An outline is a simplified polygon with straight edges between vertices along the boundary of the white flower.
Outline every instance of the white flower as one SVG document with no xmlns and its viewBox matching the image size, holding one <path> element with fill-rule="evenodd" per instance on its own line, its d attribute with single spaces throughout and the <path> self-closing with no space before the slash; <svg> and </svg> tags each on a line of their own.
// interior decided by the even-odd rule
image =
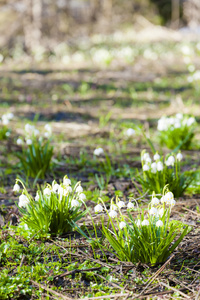
<svg viewBox="0 0 200 300">
<path fill-rule="evenodd" d="M 72 207 L 76 207 L 80 206 L 80 202 L 75 199 L 71 201 L 71 205 Z"/>
<path fill-rule="evenodd" d="M 146 164 L 144 164 L 143 167 L 143 171 L 147 171 L 151 168 Z"/>
<path fill-rule="evenodd" d="M 112 219 L 113 218 L 117 217 L 117 213 L 113 208 L 111 211 L 110 209 L 109 215 Z"/>
<path fill-rule="evenodd" d="M 152 161 L 150 157 L 147 157 L 145 161 L 145 163 L 151 163 L 151 161 Z"/>
<path fill-rule="evenodd" d="M 143 220 L 141 224 L 143 226 L 148 226 L 149 225 L 149 221 L 147 220 Z"/>
<path fill-rule="evenodd" d="M 80 193 L 79 196 L 79 200 L 83 201 L 87 198 L 86 197 L 84 193 Z"/>
<path fill-rule="evenodd" d="M 158 124 L 157 129 L 160 131 L 166 131 L 167 130 L 169 126 L 168 119 L 166 117 L 162 117 L 162 118 L 158 120 Z"/>
<path fill-rule="evenodd" d="M 19 196 L 19 204 L 18 202 L 19 207 L 26 207 L 29 202 L 29 200 L 27 196 L 23 194 Z"/>
<path fill-rule="evenodd" d="M 176 157 L 178 161 L 181 161 L 183 159 L 183 155 L 179 152 Z"/>
<path fill-rule="evenodd" d="M 38 192 L 37 192 L 35 197 L 35 201 L 39 201 L 39 197 L 40 199 L 39 194 Z"/>
<path fill-rule="evenodd" d="M 60 186 L 60 185 L 56 183 L 52 185 L 53 192 L 56 193 L 57 193 Z"/>
<path fill-rule="evenodd" d="M 189 127 L 195 122 L 195 118 L 194 117 L 190 117 L 187 121 L 187 126 Z"/>
<path fill-rule="evenodd" d="M 3 119 L 2 117 L 2 124 L 4 125 L 8 125 L 9 124 L 9 120 L 6 118 Z"/>
<path fill-rule="evenodd" d="M 160 203 L 158 198 L 157 197 L 153 197 L 155 198 L 152 198 L 151 204 L 154 205 L 159 205 L 159 203 Z"/>
<path fill-rule="evenodd" d="M 153 158 L 155 159 L 153 160 L 159 160 L 160 159 L 160 155 L 157 153 L 156 153 Z"/>
<path fill-rule="evenodd" d="M 162 196 L 160 200 L 162 204 L 165 203 L 165 196 Z"/>
<path fill-rule="evenodd" d="M 164 198 L 164 202 L 168 203 L 166 204 L 172 204 L 170 203 L 174 200 L 174 196 L 172 192 L 169 192 L 165 194 Z"/>
<path fill-rule="evenodd" d="M 25 126 L 25 130 L 28 134 L 32 134 L 34 132 L 35 128 L 36 127 L 27 123 Z"/>
<path fill-rule="evenodd" d="M 23 144 L 23 140 L 20 138 L 18 138 L 16 142 L 18 146 L 19 145 L 22 145 Z"/>
<path fill-rule="evenodd" d="M 183 114 L 179 113 L 177 113 L 176 116 L 177 119 L 182 119 L 183 118 Z"/>
<path fill-rule="evenodd" d="M 79 185 L 76 189 L 77 194 L 78 193 L 82 193 L 83 192 L 83 188 Z"/>
<path fill-rule="evenodd" d="M 103 208 L 101 204 L 97 204 L 94 208 L 96 214 L 97 213 L 104 211 L 103 210 Z"/>
<path fill-rule="evenodd" d="M 93 153 L 95 156 L 100 156 L 100 155 L 104 154 L 104 150 L 101 148 L 96 148 Z"/>
<path fill-rule="evenodd" d="M 8 120 L 9 118 L 9 120 L 13 119 L 14 115 L 13 113 L 7 113 L 6 116 Z"/>
<path fill-rule="evenodd" d="M 134 204 L 131 202 L 129 202 L 127 206 L 128 209 L 133 209 L 134 208 Z"/>
<path fill-rule="evenodd" d="M 135 130 L 131 128 L 128 128 L 125 133 L 128 137 L 130 137 L 134 135 L 135 135 Z"/>
<path fill-rule="evenodd" d="M 45 188 L 43 192 L 44 195 L 50 196 L 51 194 L 51 190 L 49 188 Z"/>
<path fill-rule="evenodd" d="M 126 223 L 123 221 L 119 223 L 119 228 L 122 229 L 125 227 L 126 227 Z"/>
<path fill-rule="evenodd" d="M 157 228 L 158 227 L 162 227 L 164 225 L 162 221 L 160 220 L 159 219 L 156 223 Z"/>
<path fill-rule="evenodd" d="M 146 152 L 142 155 L 142 159 L 141 157 L 142 161 L 145 161 L 150 158 L 150 156 L 148 152 Z"/>
<path fill-rule="evenodd" d="M 19 192 L 20 191 L 20 187 L 19 184 L 16 183 L 13 188 L 14 193 L 15 192 Z"/>
<path fill-rule="evenodd" d="M 72 190 L 71 186 L 67 186 L 65 190 L 68 192 L 66 193 L 72 193 L 73 190 Z"/>
<path fill-rule="evenodd" d="M 38 129 L 34 129 L 33 132 L 34 137 L 35 136 L 39 135 L 39 133 L 40 133 Z"/>
<path fill-rule="evenodd" d="M 175 207 L 176 201 L 173 199 L 172 198 L 169 204 L 170 205 L 173 207 L 174 205 Z"/>
<path fill-rule="evenodd" d="M 162 208 L 158 210 L 158 215 L 162 217 L 164 213 L 164 208 Z"/>
<path fill-rule="evenodd" d="M 26 142 L 27 145 L 32 145 L 32 140 L 31 139 L 27 139 Z"/>
<path fill-rule="evenodd" d="M 157 169 L 158 171 L 162 171 L 164 167 L 162 162 L 160 161 L 158 162 L 157 163 Z"/>
<path fill-rule="evenodd" d="M 119 201 L 117 204 L 118 207 L 121 208 L 125 206 L 125 205 L 124 201 Z"/>
<path fill-rule="evenodd" d="M 64 178 L 63 184 L 67 186 L 70 185 L 71 185 L 71 180 L 68 178 Z"/>
<path fill-rule="evenodd" d="M 6 133 L 6 137 L 9 137 L 11 134 L 8 130 Z"/>
<path fill-rule="evenodd" d="M 47 131 L 49 133 L 53 132 L 52 131 L 52 129 L 50 125 L 49 124 L 45 124 L 44 128 L 46 132 Z"/>
<path fill-rule="evenodd" d="M 151 164 L 151 171 L 152 173 L 156 173 L 157 171 L 157 163 L 155 162 Z"/>
<path fill-rule="evenodd" d="M 174 156 L 171 155 L 171 157 L 170 155 L 165 163 L 167 166 L 174 166 L 175 160 Z"/>
<path fill-rule="evenodd" d="M 153 207 L 149 210 L 149 214 L 151 215 L 155 215 L 159 212 L 158 211 L 155 207 Z"/>
<path fill-rule="evenodd" d="M 141 222 L 139 218 L 136 222 L 137 227 L 138 226 L 141 226 Z"/>
</svg>

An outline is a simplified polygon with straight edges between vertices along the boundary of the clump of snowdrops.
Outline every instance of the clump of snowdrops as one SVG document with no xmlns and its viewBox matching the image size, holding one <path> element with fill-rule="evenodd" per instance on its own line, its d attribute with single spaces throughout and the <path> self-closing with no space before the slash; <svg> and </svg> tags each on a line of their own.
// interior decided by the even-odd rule
<svg viewBox="0 0 200 300">
<path fill-rule="evenodd" d="M 7 114 L 3 114 L 0 120 L 0 140 L 6 139 L 6 138 L 10 136 L 11 132 L 11 131 L 8 127 L 8 123 L 9 125 L 11 118 L 12 120 L 14 116 L 13 113 L 5 113 Z"/>
<path fill-rule="evenodd" d="M 183 156 L 180 152 L 175 155 L 169 154 L 164 157 L 157 153 L 151 158 L 149 153 L 144 150 L 141 153 L 142 174 L 138 173 L 136 180 L 142 185 L 143 191 L 149 191 L 158 193 L 162 193 L 162 191 L 165 185 L 168 184 L 170 190 L 174 193 L 175 197 L 178 197 L 182 195 L 188 186 L 191 182 L 193 178 L 192 176 L 188 176 L 183 173 L 180 168 Z"/>
<path fill-rule="evenodd" d="M 44 187 L 37 191 L 35 198 L 30 195 L 21 180 L 17 179 L 13 189 L 14 192 L 22 192 L 19 198 L 18 206 L 20 211 L 22 215 L 21 224 L 24 224 L 28 230 L 32 231 L 35 233 L 40 232 L 40 234 L 60 235 L 71 231 L 77 226 L 76 223 L 79 220 L 87 213 L 86 209 L 84 210 L 81 208 L 86 198 L 85 194 L 83 193 L 83 189 L 79 181 L 72 188 L 71 181 L 66 175 L 60 184 L 59 184 L 54 180 L 51 185 L 47 183 Z M 22 191 L 20 190 L 22 185 Z"/>
<path fill-rule="evenodd" d="M 166 117 L 164 116 L 159 119 L 157 128 L 159 132 L 159 136 L 160 142 L 162 146 L 166 146 L 170 149 L 176 149 L 174 148 L 178 147 L 181 149 L 189 149 L 191 145 L 193 137 L 194 137 L 194 130 L 196 127 L 196 122 L 194 117 L 192 117 L 179 113 L 172 117 Z"/>
<path fill-rule="evenodd" d="M 22 167 L 26 174 L 28 176 L 40 178 L 44 178 L 46 173 L 50 169 L 50 165 L 53 154 L 53 147 L 51 146 L 51 142 L 52 130 L 50 125 L 46 124 L 43 131 L 41 132 L 37 129 L 36 129 L 34 125 L 27 124 L 26 123 L 24 132 L 25 134 L 25 138 L 19 137 L 16 142 L 22 147 L 22 152 L 17 154 L 17 156 L 20 160 Z"/>
<path fill-rule="evenodd" d="M 106 239 L 110 246 L 111 251 L 117 256 L 119 260 L 124 261 L 148 263 L 152 265 L 165 262 L 171 254 L 183 239 L 186 234 L 192 229 L 178 221 L 170 221 L 170 217 L 171 211 L 176 202 L 172 193 L 165 188 L 162 197 L 155 197 L 155 194 L 153 193 L 151 202 L 146 212 L 138 210 L 138 215 L 136 218 L 132 216 L 131 212 L 134 208 L 134 203 L 129 201 L 127 205 L 116 197 L 116 201 L 112 200 L 111 199 L 110 210 L 107 210 L 103 202 L 96 205 L 95 210 L 96 213 L 103 212 L 108 216 L 108 223 L 104 220 L 104 213 L 101 217 L 102 225 L 102 231 Z"/>
</svg>

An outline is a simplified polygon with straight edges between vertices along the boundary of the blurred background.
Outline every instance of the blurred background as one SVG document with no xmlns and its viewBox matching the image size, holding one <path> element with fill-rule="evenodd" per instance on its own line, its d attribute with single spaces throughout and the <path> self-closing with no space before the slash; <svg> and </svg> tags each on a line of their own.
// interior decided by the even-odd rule
<svg viewBox="0 0 200 300">
<path fill-rule="evenodd" d="M 200 0 L 0 0 L 0 48 L 1 54 L 0 61 L 2 61 L 7 57 L 18 57 L 24 53 L 35 56 L 38 61 L 46 55 L 62 54 L 66 54 L 78 44 L 82 43 L 82 49 L 84 45 L 92 35 L 94 43 L 102 40 L 100 35 L 113 35 L 112 38 L 119 42 L 125 38 L 124 33 L 129 40 L 134 40 L 138 32 L 145 28 L 151 28 L 147 34 L 152 35 L 152 25 L 158 25 L 167 26 L 168 29 L 173 29 L 187 33 L 198 33 L 200 18 Z M 164 37 L 163 32 L 159 35 Z M 165 31 L 164 35 L 170 33 Z M 67 56 L 63 61 L 67 60 Z"/>
</svg>

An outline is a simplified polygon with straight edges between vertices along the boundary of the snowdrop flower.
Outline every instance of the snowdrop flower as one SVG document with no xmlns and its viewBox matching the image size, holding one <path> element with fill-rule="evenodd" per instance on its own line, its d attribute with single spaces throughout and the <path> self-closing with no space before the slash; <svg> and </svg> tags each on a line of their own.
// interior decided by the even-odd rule
<svg viewBox="0 0 200 300">
<path fill-rule="evenodd" d="M 96 214 L 97 213 L 104 211 L 103 210 L 103 208 L 101 204 L 97 204 L 94 208 Z"/>
<path fill-rule="evenodd" d="M 28 122 L 25 126 L 25 130 L 28 134 L 32 134 L 33 130 L 34 132 L 35 127 L 34 126 L 29 124 Z"/>
<path fill-rule="evenodd" d="M 149 225 L 149 221 L 147 220 L 143 220 L 141 224 L 143 226 L 148 226 Z"/>
<path fill-rule="evenodd" d="M 109 215 L 112 219 L 113 218 L 117 217 L 117 213 L 113 208 L 111 211 L 110 209 Z"/>
<path fill-rule="evenodd" d="M 80 193 L 79 196 L 79 200 L 83 201 L 87 198 L 86 197 L 84 193 Z"/>
<path fill-rule="evenodd" d="M 50 133 L 52 132 L 52 129 L 50 125 L 49 124 L 45 124 L 44 128 L 45 130 L 46 131 Z"/>
<path fill-rule="evenodd" d="M 177 113 L 176 116 L 176 118 L 181 119 L 183 118 L 183 114 L 179 113 Z"/>
<path fill-rule="evenodd" d="M 195 66 L 193 65 L 189 65 L 188 68 L 189 73 L 190 72 L 194 72 L 195 70 Z"/>
<path fill-rule="evenodd" d="M 27 145 L 32 145 L 32 140 L 31 139 L 27 139 L 26 142 Z"/>
<path fill-rule="evenodd" d="M 117 204 L 118 207 L 121 208 L 125 206 L 125 205 L 124 201 L 119 201 Z"/>
<path fill-rule="evenodd" d="M 162 171 L 164 167 L 162 162 L 160 161 L 158 162 L 157 163 L 157 169 L 158 171 Z"/>
<path fill-rule="evenodd" d="M 152 173 L 156 173 L 157 171 L 157 163 L 155 162 L 151 164 L 151 171 Z"/>
<path fill-rule="evenodd" d="M 126 227 L 126 223 L 123 221 L 119 223 L 119 228 L 122 229 L 125 227 Z"/>
<path fill-rule="evenodd" d="M 138 226 L 141 226 L 141 222 L 139 218 L 136 222 L 137 227 Z"/>
<path fill-rule="evenodd" d="M 181 50 L 182 54 L 186 56 L 190 56 L 191 54 L 191 50 L 189 46 L 185 45 L 184 44 L 181 48 Z"/>
<path fill-rule="evenodd" d="M 145 152 L 142 156 L 142 161 L 145 161 L 150 158 L 150 157 L 149 153 Z"/>
<path fill-rule="evenodd" d="M 54 184 L 52 184 L 52 188 L 54 193 L 57 193 L 59 189 L 60 185 L 56 183 Z"/>
<path fill-rule="evenodd" d="M 128 209 L 133 209 L 134 208 L 134 204 L 131 202 L 129 202 L 127 206 Z"/>
<path fill-rule="evenodd" d="M 77 186 L 76 191 L 78 193 L 82 193 L 83 191 L 83 190 L 82 186 L 78 185 L 80 186 Z"/>
<path fill-rule="evenodd" d="M 166 131 L 168 128 L 168 122 L 166 117 L 162 117 L 162 118 L 158 120 L 158 124 L 157 129 L 160 131 Z"/>
<path fill-rule="evenodd" d="M 2 124 L 4 125 L 8 125 L 9 124 L 9 120 L 7 118 L 3 118 L 5 119 L 2 119 Z"/>
<path fill-rule="evenodd" d="M 19 204 L 18 202 L 19 207 L 26 207 L 28 205 L 29 201 L 28 197 L 26 195 L 22 194 L 21 196 L 20 194 L 19 200 Z"/>
<path fill-rule="evenodd" d="M 194 117 L 190 117 L 187 121 L 187 126 L 189 127 L 195 122 L 195 118 Z"/>
<path fill-rule="evenodd" d="M 162 204 L 166 202 L 165 200 L 165 196 L 162 196 L 160 200 Z"/>
<path fill-rule="evenodd" d="M 159 160 L 160 159 L 160 155 L 157 153 L 156 153 L 153 158 L 155 159 L 153 160 Z"/>
<path fill-rule="evenodd" d="M 145 163 L 151 163 L 151 158 L 149 157 L 147 157 L 145 161 Z"/>
<path fill-rule="evenodd" d="M 14 193 L 15 192 L 19 192 L 20 191 L 20 187 L 19 184 L 16 183 L 13 188 Z"/>
<path fill-rule="evenodd" d="M 149 214 L 151 215 L 155 215 L 159 212 L 158 211 L 155 207 L 153 207 L 149 210 Z"/>
<path fill-rule="evenodd" d="M 169 204 L 173 201 L 171 200 L 174 200 L 174 196 L 172 192 L 169 192 L 165 194 L 164 197 L 164 203 L 165 201 L 168 205 Z"/>
<path fill-rule="evenodd" d="M 144 164 L 143 167 L 143 171 L 149 171 L 150 167 L 146 164 Z"/>
<path fill-rule="evenodd" d="M 71 201 L 71 205 L 72 207 L 76 207 L 80 206 L 79 200 L 78 202 L 76 199 L 74 199 Z"/>
<path fill-rule="evenodd" d="M 155 198 L 152 198 L 151 204 L 154 205 L 159 205 L 160 202 L 158 198 L 157 197 L 153 197 Z"/>
<path fill-rule="evenodd" d="M 45 188 L 43 192 L 44 195 L 50 196 L 51 194 L 51 190 L 49 188 Z"/>
<path fill-rule="evenodd" d="M 173 199 L 172 198 L 169 204 L 169 205 L 173 207 L 174 205 L 175 207 L 176 201 Z"/>
<path fill-rule="evenodd" d="M 159 219 L 156 223 L 157 228 L 158 227 L 162 227 L 164 225 L 162 221 L 160 220 Z"/>
<path fill-rule="evenodd" d="M 100 156 L 100 155 L 104 154 L 104 150 L 101 148 L 96 148 L 93 153 L 95 156 Z"/>
<path fill-rule="evenodd" d="M 44 137 L 48 139 L 49 137 L 50 139 L 51 134 L 49 132 L 45 132 L 44 135 Z"/>
<path fill-rule="evenodd" d="M 181 128 L 181 124 L 180 121 L 176 121 L 174 124 L 174 128 Z"/>
<path fill-rule="evenodd" d="M 6 118 L 10 120 L 13 119 L 14 115 L 13 113 L 8 113 L 4 116 L 6 116 Z"/>
<path fill-rule="evenodd" d="M 38 134 L 40 133 L 39 130 L 34 128 L 33 133 L 34 136 L 40 135 Z"/>
<path fill-rule="evenodd" d="M 176 156 L 177 160 L 180 161 L 183 159 L 183 155 L 179 152 Z"/>
<path fill-rule="evenodd" d="M 66 190 L 67 194 L 70 193 L 72 193 L 73 190 L 72 190 L 71 186 L 67 186 L 65 190 Z"/>
<path fill-rule="evenodd" d="M 7 131 L 5 135 L 7 136 L 5 137 L 9 137 L 11 133 L 8 131 Z"/>
<path fill-rule="evenodd" d="M 68 178 L 64 178 L 63 184 L 67 186 L 70 185 L 71 185 L 71 180 Z"/>
<path fill-rule="evenodd" d="M 134 135 L 135 135 L 135 130 L 131 128 L 128 128 L 125 133 L 128 137 L 130 137 Z"/>
<path fill-rule="evenodd" d="M 158 210 L 158 215 L 162 217 L 164 213 L 164 208 L 162 208 Z"/>
<path fill-rule="evenodd" d="M 175 162 L 175 160 L 174 156 L 171 155 L 171 157 L 170 155 L 165 163 L 167 166 L 173 166 Z"/>
<path fill-rule="evenodd" d="M 37 191 L 35 198 L 35 201 L 39 201 L 39 195 Z"/>
</svg>

